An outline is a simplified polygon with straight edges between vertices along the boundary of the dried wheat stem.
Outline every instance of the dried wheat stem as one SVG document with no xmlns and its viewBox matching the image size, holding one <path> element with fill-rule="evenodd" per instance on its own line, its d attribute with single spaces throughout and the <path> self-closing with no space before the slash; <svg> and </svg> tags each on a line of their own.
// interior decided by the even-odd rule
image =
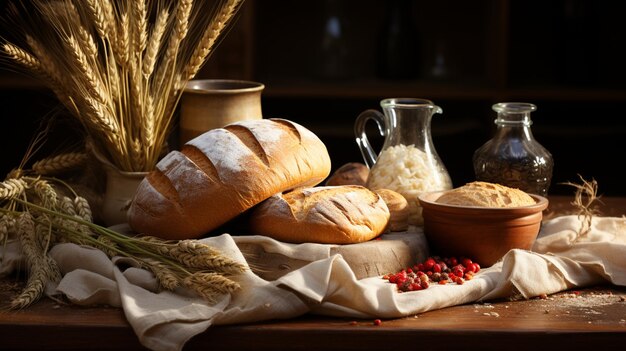
<svg viewBox="0 0 626 351">
<path fill-rule="evenodd" d="M 37 173 L 41 175 L 49 175 L 61 173 L 84 165 L 87 160 L 87 154 L 80 152 L 70 152 L 48 158 L 35 162 L 31 168 Z"/>
</svg>

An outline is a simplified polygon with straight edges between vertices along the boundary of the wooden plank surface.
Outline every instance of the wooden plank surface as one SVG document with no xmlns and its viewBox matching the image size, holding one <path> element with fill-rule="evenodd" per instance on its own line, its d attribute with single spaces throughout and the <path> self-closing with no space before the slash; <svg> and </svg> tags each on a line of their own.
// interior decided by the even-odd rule
<svg viewBox="0 0 626 351">
<path fill-rule="evenodd" d="M 593 349 L 622 350 L 626 344 L 626 287 L 601 286 L 575 291 L 568 291 L 541 298 L 518 301 L 499 301 L 486 304 L 469 304 L 447 308 L 391 320 L 383 320 L 381 325 L 375 325 L 373 320 L 355 320 L 308 315 L 295 319 L 229 326 L 215 326 L 195 337 L 186 345 L 185 350 L 233 350 L 242 349 L 269 350 L 381 350 L 386 349 L 459 350 L 586 350 Z M 142 350 L 142 346 L 124 316 L 122 310 L 105 306 L 88 307 L 60 304 L 49 299 L 44 299 L 28 309 L 12 312 L 0 311 L 0 350 L 84 350 L 89 349 Z M 9 298 L 19 290 L 23 283 L 17 276 L 0 281 L 0 306 L 5 305 Z M 615 216 L 626 215 L 626 199 L 603 199 L 605 213 Z M 551 209 L 563 213 L 568 209 L 569 198 L 551 198 Z"/>
</svg>

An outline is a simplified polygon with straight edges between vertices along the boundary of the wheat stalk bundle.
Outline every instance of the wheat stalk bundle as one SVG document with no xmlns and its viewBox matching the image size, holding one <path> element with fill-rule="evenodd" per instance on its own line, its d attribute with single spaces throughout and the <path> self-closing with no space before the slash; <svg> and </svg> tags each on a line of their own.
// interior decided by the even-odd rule
<svg viewBox="0 0 626 351">
<path fill-rule="evenodd" d="M 35 0 L 30 3 L 34 11 L 30 12 L 28 6 L 11 5 L 5 16 L 17 22 L 12 28 L 19 30 L 17 37 L 20 44 L 4 39 L 0 50 L 9 61 L 42 80 L 81 124 L 96 153 L 103 156 L 121 171 L 151 171 L 166 147 L 168 136 L 172 130 L 175 109 L 186 83 L 194 77 L 212 53 L 234 18 L 243 0 L 118 0 Z"/>
<path fill-rule="evenodd" d="M 25 259 L 27 280 L 23 289 L 7 303 L 9 309 L 20 309 L 30 306 L 42 297 L 48 284 L 58 283 L 62 277 L 58 265 L 47 253 L 53 246 L 60 243 L 70 243 L 98 248 L 110 257 L 119 256 L 131 258 L 139 266 L 152 272 L 162 289 L 172 290 L 183 287 L 196 294 L 210 304 L 214 304 L 226 294 L 236 291 L 241 286 L 232 278 L 248 269 L 245 265 L 229 257 L 215 248 L 196 240 L 169 241 L 147 236 L 130 236 L 93 223 L 91 208 L 87 200 L 78 194 L 66 183 L 60 179 L 39 174 L 34 169 L 20 169 L 14 178 L 8 178 L 0 183 L 0 251 L 10 241 L 18 241 Z M 60 160 L 67 164 L 62 157 L 39 161 L 41 165 L 50 165 Z M 50 168 L 56 171 L 62 168 L 56 165 Z M 0 266 L 4 263 L 0 254 Z"/>
</svg>

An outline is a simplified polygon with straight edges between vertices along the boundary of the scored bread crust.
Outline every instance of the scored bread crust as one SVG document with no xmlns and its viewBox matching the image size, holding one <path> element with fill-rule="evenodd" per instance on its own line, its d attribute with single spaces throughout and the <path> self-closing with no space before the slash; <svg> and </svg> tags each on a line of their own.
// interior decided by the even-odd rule
<svg viewBox="0 0 626 351">
<path fill-rule="evenodd" d="M 265 119 L 233 123 L 225 127 L 208 131 L 186 143 L 179 151 L 172 151 L 165 156 L 139 185 L 128 211 L 128 223 L 135 232 L 167 239 L 191 239 L 203 236 L 276 193 L 304 186 L 314 186 L 323 181 L 330 173 L 331 161 L 325 145 L 314 133 L 294 122 L 283 119 Z"/>
<path fill-rule="evenodd" d="M 373 239 L 382 233 L 387 225 L 390 217 L 388 207 L 380 195 L 362 186 L 354 185 L 345 185 L 341 186 L 324 186 L 304 188 L 299 188 L 283 194 L 276 194 L 255 207 L 252 211 L 249 219 L 250 229 L 253 234 L 267 236 L 283 242 L 298 243 L 348 244 L 364 242 Z"/>
</svg>

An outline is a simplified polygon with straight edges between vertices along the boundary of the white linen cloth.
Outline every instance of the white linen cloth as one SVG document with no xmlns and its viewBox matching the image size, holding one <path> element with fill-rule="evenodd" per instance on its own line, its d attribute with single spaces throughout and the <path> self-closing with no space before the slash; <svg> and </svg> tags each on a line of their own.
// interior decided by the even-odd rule
<svg viewBox="0 0 626 351">
<path fill-rule="evenodd" d="M 141 343 L 151 350 L 181 350 L 189 339 L 213 325 L 218 325 L 291 318 L 308 313 L 355 318 L 398 318 L 449 306 L 515 296 L 527 298 L 606 282 L 626 286 L 626 219 L 615 217 L 594 217 L 589 232 L 577 239 L 581 221 L 577 216 L 563 216 L 544 221 L 539 236 L 531 251 L 511 250 L 498 263 L 483 269 L 471 280 L 462 285 L 451 284 L 443 285 L 433 284 L 428 289 L 412 292 L 398 292 L 396 286 L 379 277 L 358 279 L 341 255 L 333 254 L 323 245 L 302 244 L 298 245 L 281 243 L 265 237 L 223 235 L 202 240 L 245 263 L 245 258 L 239 248 L 242 244 L 259 244 L 272 251 L 293 258 L 310 262 L 272 281 L 264 280 L 249 270 L 236 278 L 242 288 L 230 296 L 225 296 L 217 305 L 209 306 L 203 300 L 181 291 L 158 291 L 156 281 L 150 272 L 130 266 L 129 260 L 121 258 L 110 259 L 101 251 L 72 244 L 60 244 L 51 249 L 51 255 L 58 263 L 64 275 L 57 287 L 47 292 L 51 295 L 61 294 L 78 305 L 107 304 L 122 308 Z M 0 274 L 10 270 L 16 259 L 15 254 L 0 251 L 4 256 Z"/>
</svg>

